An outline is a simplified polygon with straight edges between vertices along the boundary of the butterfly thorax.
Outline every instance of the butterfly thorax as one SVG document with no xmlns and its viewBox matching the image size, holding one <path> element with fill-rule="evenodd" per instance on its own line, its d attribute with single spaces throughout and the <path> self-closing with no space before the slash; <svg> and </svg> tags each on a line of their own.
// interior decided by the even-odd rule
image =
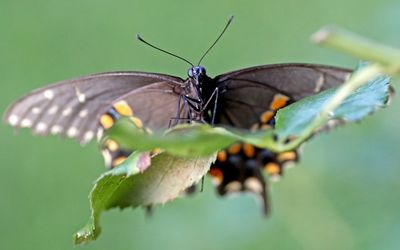
<svg viewBox="0 0 400 250">
<path fill-rule="evenodd" d="M 211 77 L 207 76 L 205 68 L 202 66 L 195 66 L 188 69 L 188 82 L 185 96 L 187 102 L 190 102 L 189 106 L 191 107 L 191 111 L 193 115 L 192 118 L 196 118 L 193 120 L 199 120 L 203 121 L 204 113 L 207 109 L 208 104 L 215 87 Z"/>
</svg>

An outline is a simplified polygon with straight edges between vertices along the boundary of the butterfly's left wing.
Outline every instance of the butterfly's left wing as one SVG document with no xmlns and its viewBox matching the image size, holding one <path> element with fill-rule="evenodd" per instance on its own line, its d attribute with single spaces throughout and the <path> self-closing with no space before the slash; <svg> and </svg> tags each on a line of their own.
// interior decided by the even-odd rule
<svg viewBox="0 0 400 250">
<path fill-rule="evenodd" d="M 215 124 L 255 130 L 274 126 L 274 116 L 278 110 L 302 98 L 342 84 L 349 77 L 351 70 L 328 66 L 308 64 L 278 64 L 276 65 L 267 65 L 244 69 L 217 76 L 214 80 L 220 91 L 218 98 L 217 109 L 215 116 Z M 250 145 L 238 143 L 219 153 L 217 159 L 210 172 L 217 186 L 218 192 L 222 195 L 234 191 L 249 191 L 255 194 L 263 200 L 264 212 L 268 212 L 265 181 L 260 173 L 261 169 L 265 169 L 270 175 L 277 178 L 283 174 L 283 167 L 288 163 L 296 162 L 299 158 L 297 150 L 276 154 L 264 149 L 255 148 Z"/>
<path fill-rule="evenodd" d="M 215 118 L 217 123 L 247 129 L 259 121 L 260 116 L 266 111 L 275 111 L 283 106 L 327 89 L 341 85 L 350 75 L 351 70 L 336 67 L 310 64 L 278 64 L 274 65 L 267 65 L 249 68 L 231 72 L 216 77 L 215 81 L 221 92 L 224 92 L 219 96 L 218 103 L 218 108 L 220 111 Z"/>
</svg>

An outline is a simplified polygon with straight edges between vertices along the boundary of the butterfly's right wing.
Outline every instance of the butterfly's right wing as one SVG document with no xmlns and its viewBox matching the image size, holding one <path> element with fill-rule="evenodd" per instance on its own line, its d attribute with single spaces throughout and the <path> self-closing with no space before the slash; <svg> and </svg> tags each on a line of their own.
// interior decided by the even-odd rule
<svg viewBox="0 0 400 250">
<path fill-rule="evenodd" d="M 142 128 L 148 131 L 161 130 L 167 129 L 171 125 L 179 123 L 187 122 L 188 112 L 188 106 L 183 103 L 182 96 L 182 86 L 166 81 L 151 84 L 133 91 L 123 96 L 114 102 L 112 106 L 103 114 L 99 118 L 100 125 L 99 134 L 112 127 L 115 122 L 122 117 L 129 117 L 138 128 Z M 105 165 L 109 168 L 115 167 L 124 161 L 133 151 L 122 148 L 115 140 L 107 139 L 101 146 L 102 154 L 105 161 Z"/>
<path fill-rule="evenodd" d="M 169 107 L 174 102 L 178 103 L 178 94 L 173 94 L 174 89 L 179 89 L 183 82 L 181 78 L 160 74 L 137 72 L 114 72 L 96 74 L 71 80 L 64 81 L 32 91 L 15 102 L 7 109 L 3 119 L 15 128 L 27 127 L 32 129 L 33 133 L 41 135 L 58 134 L 76 139 L 81 143 L 85 143 L 91 140 L 101 127 L 99 125 L 99 119 L 111 106 L 125 96 L 130 100 L 135 109 L 149 125 L 156 127 L 169 126 L 163 122 L 167 119 L 160 113 L 164 112 L 156 109 L 164 106 Z M 145 93 L 151 93 L 145 98 Z M 173 115 L 167 112 L 166 115 Z"/>
</svg>

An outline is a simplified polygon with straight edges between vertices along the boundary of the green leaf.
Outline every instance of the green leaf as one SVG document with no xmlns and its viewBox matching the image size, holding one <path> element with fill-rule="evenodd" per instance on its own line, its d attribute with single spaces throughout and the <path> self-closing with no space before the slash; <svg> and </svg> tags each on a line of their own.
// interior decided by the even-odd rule
<svg viewBox="0 0 400 250">
<path fill-rule="evenodd" d="M 346 122 L 351 122 L 360 120 L 377 109 L 384 107 L 387 103 L 389 96 L 389 82 L 390 78 L 387 76 L 381 75 L 369 81 L 364 85 L 359 88 L 344 100 L 336 110 L 330 114 L 329 120 L 338 120 Z M 276 121 L 275 132 L 281 140 L 291 137 L 297 137 L 301 135 L 312 121 L 316 118 L 327 103 L 335 94 L 339 88 L 333 88 L 319 94 L 307 97 L 283 109 L 279 110 L 276 116 Z M 314 127 L 315 130 L 327 124 L 326 120 L 324 123 L 318 124 Z"/>
<path fill-rule="evenodd" d="M 101 230 L 99 224 L 100 214 L 104 211 L 115 207 L 124 208 L 129 207 L 150 206 L 159 204 L 163 204 L 178 197 L 184 190 L 200 180 L 207 172 L 211 164 L 215 159 L 215 154 L 211 156 L 205 157 L 185 158 L 173 156 L 166 153 L 161 153 L 151 158 L 151 166 L 149 166 L 150 162 L 150 157 L 148 153 L 135 152 L 125 161 L 119 166 L 105 173 L 98 178 L 90 194 L 91 217 L 87 225 L 75 234 L 74 238 L 75 244 L 79 244 L 86 243 L 97 238 Z"/>
<path fill-rule="evenodd" d="M 109 130 L 105 134 L 102 141 L 104 141 L 110 138 L 116 141 L 124 148 L 132 150 L 149 151 L 155 148 L 161 148 L 174 155 L 186 157 L 189 156 L 202 156 L 209 155 L 217 151 L 217 150 L 228 146 L 241 138 L 238 132 L 234 133 L 222 128 L 212 128 L 211 126 L 203 124 L 185 124 L 179 125 L 165 132 L 166 133 L 157 132 L 151 135 L 138 128 L 127 118 L 122 118 Z"/>
</svg>

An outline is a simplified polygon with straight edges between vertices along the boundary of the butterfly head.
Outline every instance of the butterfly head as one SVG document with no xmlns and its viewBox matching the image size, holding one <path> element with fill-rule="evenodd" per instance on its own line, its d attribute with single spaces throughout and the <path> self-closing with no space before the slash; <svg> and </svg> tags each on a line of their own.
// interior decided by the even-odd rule
<svg viewBox="0 0 400 250">
<path fill-rule="evenodd" d="M 198 82 L 201 82 L 206 76 L 206 69 L 202 66 L 195 66 L 190 68 L 189 67 L 188 73 L 188 77 L 192 79 L 194 79 Z"/>
</svg>

